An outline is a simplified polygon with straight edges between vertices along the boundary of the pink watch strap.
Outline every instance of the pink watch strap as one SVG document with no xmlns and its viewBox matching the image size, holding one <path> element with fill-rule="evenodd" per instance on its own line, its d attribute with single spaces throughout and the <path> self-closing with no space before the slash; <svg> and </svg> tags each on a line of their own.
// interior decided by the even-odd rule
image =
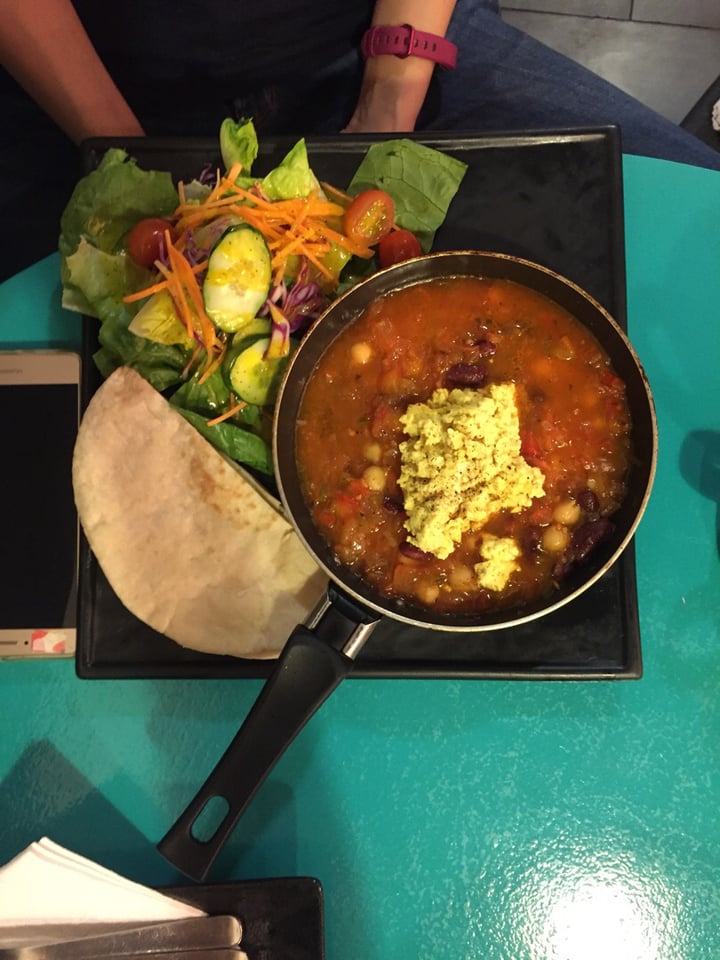
<svg viewBox="0 0 720 960">
<path fill-rule="evenodd" d="M 430 60 L 447 69 L 455 68 L 457 60 L 457 47 L 451 42 L 437 35 L 417 30 L 408 24 L 392 26 L 375 26 L 366 31 L 361 41 L 361 52 L 364 58 L 382 55 L 392 55 L 402 58 L 414 56 Z"/>
</svg>

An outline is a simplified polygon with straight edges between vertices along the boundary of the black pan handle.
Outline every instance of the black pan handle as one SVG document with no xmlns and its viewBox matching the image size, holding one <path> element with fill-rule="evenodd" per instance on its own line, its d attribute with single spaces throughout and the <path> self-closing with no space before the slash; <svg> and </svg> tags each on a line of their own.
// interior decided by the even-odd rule
<svg viewBox="0 0 720 960">
<path fill-rule="evenodd" d="M 198 793 L 158 845 L 159 852 L 180 871 L 195 880 L 202 881 L 252 798 L 287 747 L 351 669 L 354 656 L 377 621 L 363 610 L 364 627 L 360 627 L 356 619 L 348 638 L 347 653 L 337 647 L 341 641 L 328 642 L 313 632 L 337 617 L 337 608 L 331 605 L 312 630 L 300 625 L 291 634 L 272 673 L 240 729 Z M 217 798 L 223 801 L 224 816 L 212 835 L 205 840 L 193 834 L 193 828 L 209 803 Z"/>
</svg>

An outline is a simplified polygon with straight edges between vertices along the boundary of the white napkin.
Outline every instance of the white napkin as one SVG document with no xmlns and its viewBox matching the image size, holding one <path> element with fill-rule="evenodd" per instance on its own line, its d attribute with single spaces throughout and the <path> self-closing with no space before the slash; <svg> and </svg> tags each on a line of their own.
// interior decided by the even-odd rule
<svg viewBox="0 0 720 960">
<path fill-rule="evenodd" d="M 47 924 L 163 921 L 205 915 L 203 911 L 127 879 L 56 844 L 47 838 L 43 838 L 28 847 L 0 869 L 0 947 L 16 945 L 18 929 Z"/>
</svg>

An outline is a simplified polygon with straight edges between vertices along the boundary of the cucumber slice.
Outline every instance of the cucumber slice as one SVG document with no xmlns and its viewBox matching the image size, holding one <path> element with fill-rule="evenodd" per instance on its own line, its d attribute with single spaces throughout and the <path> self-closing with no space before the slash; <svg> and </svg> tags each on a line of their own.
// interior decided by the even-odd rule
<svg viewBox="0 0 720 960">
<path fill-rule="evenodd" d="M 238 345 L 242 345 L 246 338 L 253 337 L 270 337 L 272 324 L 270 319 L 266 317 L 256 317 L 234 334 L 232 341 L 233 348 Z"/>
<path fill-rule="evenodd" d="M 256 318 L 234 335 L 221 366 L 223 378 L 229 390 L 235 390 L 231 375 L 233 369 L 241 353 L 259 340 L 269 338 L 271 327 L 270 321 L 263 318 Z"/>
<path fill-rule="evenodd" d="M 264 355 L 270 343 L 270 337 L 255 339 L 232 359 L 227 361 L 227 369 L 231 388 L 238 397 L 249 403 L 260 406 L 271 405 L 275 400 L 284 371 L 290 359 L 290 355 L 281 358 L 265 359 Z"/>
<path fill-rule="evenodd" d="M 235 332 L 251 322 L 267 298 L 271 283 L 271 259 L 270 252 L 262 235 L 252 227 L 245 224 L 231 227 L 224 232 L 211 251 L 203 289 L 205 310 L 212 322 L 223 331 Z"/>
</svg>

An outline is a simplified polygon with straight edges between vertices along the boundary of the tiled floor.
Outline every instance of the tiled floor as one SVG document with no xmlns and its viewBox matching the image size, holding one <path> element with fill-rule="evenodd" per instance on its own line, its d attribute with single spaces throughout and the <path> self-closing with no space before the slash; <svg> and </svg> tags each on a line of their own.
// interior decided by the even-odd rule
<svg viewBox="0 0 720 960">
<path fill-rule="evenodd" d="M 680 122 L 720 74 L 720 0 L 500 0 L 504 19 L 555 49 L 578 61 L 675 122 Z"/>
</svg>

